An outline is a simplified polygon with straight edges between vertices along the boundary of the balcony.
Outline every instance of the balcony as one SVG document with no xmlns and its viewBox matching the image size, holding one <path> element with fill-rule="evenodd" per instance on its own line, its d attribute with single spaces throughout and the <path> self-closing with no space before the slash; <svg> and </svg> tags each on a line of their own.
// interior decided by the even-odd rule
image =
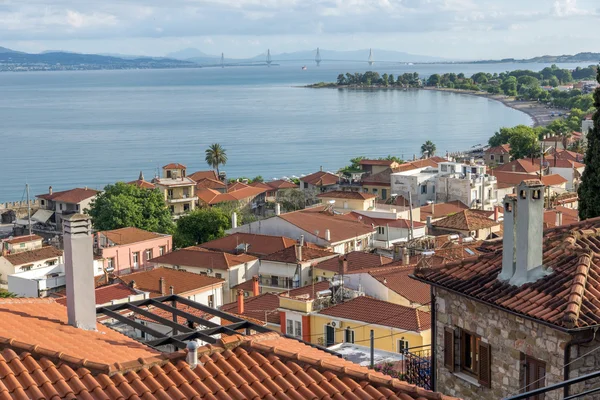
<svg viewBox="0 0 600 400">
<path fill-rule="evenodd" d="M 168 196 L 167 198 L 167 202 L 172 204 L 179 203 L 185 203 L 199 200 L 197 196 L 181 195 L 183 196 Z"/>
<path fill-rule="evenodd" d="M 294 283 L 292 278 L 288 277 L 280 277 L 275 281 L 270 277 L 266 277 L 264 278 L 260 278 L 259 281 L 260 286 L 266 289 L 279 290 L 288 290 L 293 289 L 299 287 L 298 282 Z"/>
</svg>

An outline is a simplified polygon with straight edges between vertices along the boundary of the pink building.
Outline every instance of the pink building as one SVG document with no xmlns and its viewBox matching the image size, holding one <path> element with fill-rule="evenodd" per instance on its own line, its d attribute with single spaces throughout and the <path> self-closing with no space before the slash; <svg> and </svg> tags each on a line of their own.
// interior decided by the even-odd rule
<svg viewBox="0 0 600 400">
<path fill-rule="evenodd" d="M 155 233 L 132 227 L 128 227 L 114 230 L 97 232 L 94 244 L 96 256 L 102 259 L 104 269 L 108 272 L 114 272 L 117 274 L 129 273 L 147 267 L 151 267 L 147 260 L 169 253 L 172 249 L 172 235 Z"/>
</svg>

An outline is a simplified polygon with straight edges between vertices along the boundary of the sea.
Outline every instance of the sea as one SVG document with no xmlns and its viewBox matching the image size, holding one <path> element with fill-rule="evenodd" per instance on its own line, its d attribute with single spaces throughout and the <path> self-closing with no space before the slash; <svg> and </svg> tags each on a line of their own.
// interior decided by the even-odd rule
<svg viewBox="0 0 600 400">
<path fill-rule="evenodd" d="M 413 65 L 322 62 L 321 66 L 287 63 L 282 65 L 186 69 L 39 72 L 0 72 L 0 202 L 23 200 L 27 182 L 32 196 L 47 192 L 49 185 L 56 191 L 85 186 L 100 189 L 109 183 L 136 180 L 141 171 L 148 181 L 158 174 L 161 166 L 173 162 L 185 164 L 189 172 L 210 169 L 205 160 L 205 150 L 211 143 L 219 143 L 227 150 L 228 162 L 221 169 L 231 178 L 261 176 L 267 180 L 312 173 L 319 170 L 336 171 L 356 156 L 381 157 L 392 155 L 408 160 L 419 154 L 421 144 L 427 140 L 434 141 L 438 154 L 464 150 L 483 143 L 500 127 L 532 123 L 531 118 L 496 101 L 468 95 L 418 90 L 365 90 L 311 89 L 301 86 L 322 81 L 335 81 L 339 73 L 372 71 L 397 75 L 407 72 L 418 72 L 423 78 L 434 73 L 462 72 L 469 76 L 476 72 L 499 72 L 520 69 L 542 70 L 546 64 L 429 64 Z M 564 68 L 574 68 L 579 64 L 560 64 Z"/>
</svg>

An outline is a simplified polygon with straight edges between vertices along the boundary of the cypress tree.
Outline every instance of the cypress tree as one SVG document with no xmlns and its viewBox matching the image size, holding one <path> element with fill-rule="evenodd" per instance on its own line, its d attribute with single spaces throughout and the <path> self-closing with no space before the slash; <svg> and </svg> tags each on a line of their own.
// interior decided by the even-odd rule
<svg viewBox="0 0 600 400">
<path fill-rule="evenodd" d="M 592 218 L 600 216 L 600 87 L 595 89 L 594 98 L 594 104 L 596 111 L 593 115 L 593 129 L 587 135 L 588 141 L 588 145 L 584 160 L 586 166 L 582 176 L 581 183 L 578 189 L 579 205 L 579 216 L 581 220 Z M 597 79 L 600 84 L 600 66 L 597 71 Z"/>
</svg>

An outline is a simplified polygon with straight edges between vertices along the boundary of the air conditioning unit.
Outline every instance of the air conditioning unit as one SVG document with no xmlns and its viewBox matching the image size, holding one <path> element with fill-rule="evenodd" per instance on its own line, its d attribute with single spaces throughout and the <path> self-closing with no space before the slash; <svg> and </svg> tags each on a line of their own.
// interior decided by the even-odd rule
<svg viewBox="0 0 600 400">
<path fill-rule="evenodd" d="M 341 328 L 342 324 L 342 322 L 338 320 L 332 320 L 330 323 L 330 325 L 334 328 L 338 329 Z"/>
</svg>

